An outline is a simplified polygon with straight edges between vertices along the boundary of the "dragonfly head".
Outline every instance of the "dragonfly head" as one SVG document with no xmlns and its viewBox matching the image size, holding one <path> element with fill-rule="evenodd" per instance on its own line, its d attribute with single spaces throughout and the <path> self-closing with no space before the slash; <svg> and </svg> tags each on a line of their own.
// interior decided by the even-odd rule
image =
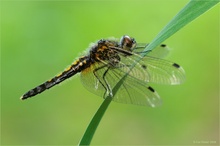
<svg viewBox="0 0 220 146">
<path fill-rule="evenodd" d="M 136 47 L 136 43 L 135 39 L 128 36 L 129 35 L 125 35 L 123 36 L 122 36 L 120 40 L 120 44 L 119 44 L 121 48 L 123 48 L 125 50 L 132 52 L 135 47 Z"/>
</svg>

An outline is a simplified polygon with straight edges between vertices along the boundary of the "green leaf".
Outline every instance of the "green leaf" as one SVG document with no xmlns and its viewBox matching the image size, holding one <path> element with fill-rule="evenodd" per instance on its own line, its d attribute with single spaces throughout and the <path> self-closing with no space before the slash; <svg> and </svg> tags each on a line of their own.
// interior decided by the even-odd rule
<svg viewBox="0 0 220 146">
<path fill-rule="evenodd" d="M 191 0 L 173 19 L 169 22 L 155 38 L 149 45 L 145 48 L 145 52 L 150 52 L 146 50 L 151 50 L 158 46 L 159 45 L 165 40 L 171 36 L 186 25 L 187 24 L 194 20 L 202 14 L 218 3 L 220 1 L 212 0 L 201 0 L 203 1 L 195 0 Z M 112 100 L 113 97 L 108 96 L 104 101 L 94 116 L 86 130 L 86 131 L 81 140 L 79 144 L 80 145 L 89 145 L 100 122 L 104 114 Z M 114 96 L 116 94 L 128 74 L 125 74 L 125 75 L 116 85 L 112 91 Z M 141 54 L 144 56 L 148 53 L 144 53 L 146 54 Z"/>
</svg>

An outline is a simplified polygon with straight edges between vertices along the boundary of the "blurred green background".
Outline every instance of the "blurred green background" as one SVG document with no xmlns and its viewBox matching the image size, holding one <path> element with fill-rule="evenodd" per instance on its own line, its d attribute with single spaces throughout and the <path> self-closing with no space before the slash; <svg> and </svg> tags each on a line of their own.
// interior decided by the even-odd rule
<svg viewBox="0 0 220 146">
<path fill-rule="evenodd" d="M 63 2 L 55 1 L 1 1 L 1 145 L 76 145 L 80 140 L 94 114 L 103 101 L 103 99 L 87 91 L 80 82 L 79 75 L 35 97 L 25 101 L 19 99 L 21 95 L 30 89 L 49 79 L 60 72 L 66 67 L 71 64 L 73 60 L 82 54 L 91 42 L 113 36 L 119 39 L 122 35 L 127 34 L 135 38 L 137 42 L 150 42 L 163 27 L 187 4 L 188 0 L 177 1 L 173 0 L 166 1 L 160 0 L 155 1 L 151 0 L 128 1 L 67 1 Z M 187 76 L 185 84 L 174 86 L 168 86 L 151 84 L 158 92 L 163 99 L 163 106 L 156 108 L 143 107 L 116 103 L 111 103 L 100 124 L 93 139 L 92 144 L 97 145 L 159 145 L 182 145 L 219 144 L 219 138 L 219 14 L 219 4 L 188 25 L 164 42 L 172 48 L 171 53 L 167 59 L 178 63 L 184 67 Z"/>
</svg>

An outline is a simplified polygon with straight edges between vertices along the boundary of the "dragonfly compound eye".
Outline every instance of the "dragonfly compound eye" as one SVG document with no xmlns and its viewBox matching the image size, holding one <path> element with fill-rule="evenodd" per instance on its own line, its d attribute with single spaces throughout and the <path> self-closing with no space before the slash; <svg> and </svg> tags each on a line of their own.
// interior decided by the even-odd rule
<svg viewBox="0 0 220 146">
<path fill-rule="evenodd" d="M 135 42 L 134 38 L 132 38 L 126 35 L 125 35 L 121 38 L 120 43 L 120 45 L 123 49 L 128 51 L 132 51 L 133 49 L 136 45 L 136 40 Z"/>
</svg>

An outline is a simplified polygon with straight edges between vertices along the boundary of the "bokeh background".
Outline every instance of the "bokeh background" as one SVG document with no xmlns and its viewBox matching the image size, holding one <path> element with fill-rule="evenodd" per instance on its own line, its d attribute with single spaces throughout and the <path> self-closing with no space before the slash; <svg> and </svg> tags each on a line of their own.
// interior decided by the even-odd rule
<svg viewBox="0 0 220 146">
<path fill-rule="evenodd" d="M 87 91 L 80 82 L 79 75 L 35 97 L 25 101 L 19 99 L 22 94 L 59 73 L 75 59 L 82 54 L 91 42 L 113 36 L 119 39 L 122 35 L 127 34 L 135 38 L 137 42 L 150 42 L 169 21 L 187 4 L 188 0 L 177 1 L 173 0 L 166 1 L 160 0 L 137 0 L 121 1 L 1 1 L 1 145 L 77 145 L 96 111 L 103 101 L 103 99 Z M 171 53 L 167 59 L 178 63 L 184 67 L 186 74 L 186 83 L 176 86 L 168 86 L 151 84 L 159 93 L 163 100 L 163 106 L 156 108 L 143 107 L 116 103 L 111 103 L 100 124 L 94 136 L 92 144 L 97 145 L 199 145 L 219 145 L 219 18 L 219 4 L 182 29 L 164 42 L 172 48 Z"/>
</svg>

